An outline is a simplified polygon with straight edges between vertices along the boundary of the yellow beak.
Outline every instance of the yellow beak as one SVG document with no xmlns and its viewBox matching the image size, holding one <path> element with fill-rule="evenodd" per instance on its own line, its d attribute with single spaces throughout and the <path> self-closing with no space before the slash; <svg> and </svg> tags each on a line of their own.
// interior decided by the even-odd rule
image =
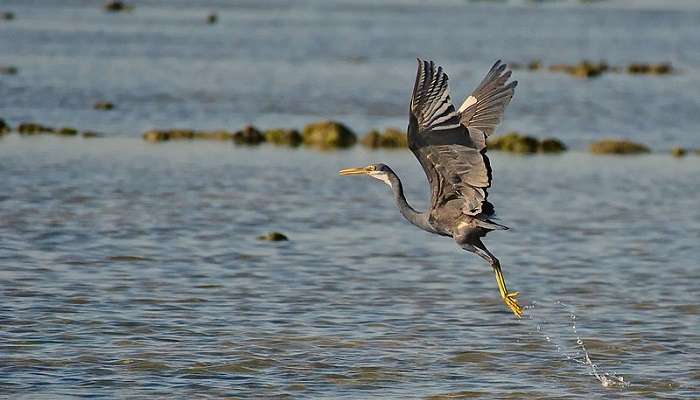
<svg viewBox="0 0 700 400">
<path fill-rule="evenodd" d="M 362 167 L 360 168 L 349 168 L 339 171 L 339 174 L 344 176 L 347 175 L 353 175 L 368 174 L 369 172 L 368 168 L 366 167 Z"/>
</svg>

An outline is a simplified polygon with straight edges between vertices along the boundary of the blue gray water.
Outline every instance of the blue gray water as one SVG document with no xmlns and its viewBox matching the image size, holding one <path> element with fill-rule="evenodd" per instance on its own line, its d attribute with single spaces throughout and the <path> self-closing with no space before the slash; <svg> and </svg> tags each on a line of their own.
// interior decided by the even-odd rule
<svg viewBox="0 0 700 400">
<path fill-rule="evenodd" d="M 700 398 L 700 247 L 700 157 L 673 158 L 662 152 L 675 144 L 699 147 L 700 99 L 699 9 L 690 4 L 671 8 L 645 4 L 541 5 L 442 2 L 430 8 L 417 3 L 327 2 L 229 2 L 138 1 L 132 14 L 107 15 L 92 1 L 48 2 L 4 1 L 0 8 L 15 11 L 16 20 L 0 23 L 0 64 L 18 66 L 17 76 L 0 75 L 0 116 L 13 124 L 28 120 L 105 132 L 103 139 L 3 136 L 0 140 L 0 398 L 102 397 L 109 398 L 487 398 Z M 421 232 L 401 220 L 384 185 L 369 178 L 336 176 L 339 169 L 383 160 L 404 179 L 409 200 L 422 209 L 428 192 L 419 166 L 408 151 L 318 151 L 269 147 L 245 148 L 226 143 L 143 143 L 139 133 L 152 127 L 231 128 L 250 122 L 262 127 L 291 126 L 335 116 L 360 132 L 371 127 L 405 126 L 405 110 L 417 55 L 438 58 L 451 74 L 453 94 L 466 93 L 494 58 L 554 62 L 604 58 L 615 65 L 633 61 L 672 61 L 683 73 L 664 78 L 609 75 L 588 82 L 546 73 L 516 72 L 521 84 L 503 128 L 559 137 L 580 150 L 593 138 L 612 135 L 632 138 L 651 145 L 658 153 L 637 157 L 596 157 L 579 150 L 548 158 L 491 154 L 496 177 L 490 196 L 509 231 L 490 234 L 486 243 L 501 260 L 510 287 L 534 308 L 519 322 L 503 308 L 489 267 L 448 240 Z M 628 387 L 603 387 L 587 368 L 565 356 L 579 348 L 578 335 L 600 370 L 624 377 Z M 289 242 L 260 242 L 255 237 L 273 229 L 289 235 Z M 91 110 L 95 100 L 112 100 L 118 107 L 109 113 Z M 221 21 L 210 27 L 203 20 L 214 9 Z"/>
</svg>

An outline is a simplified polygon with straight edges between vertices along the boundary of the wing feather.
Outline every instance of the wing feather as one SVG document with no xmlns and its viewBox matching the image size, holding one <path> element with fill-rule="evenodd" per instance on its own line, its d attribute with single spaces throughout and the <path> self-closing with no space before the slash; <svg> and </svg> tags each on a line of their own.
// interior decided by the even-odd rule
<svg viewBox="0 0 700 400">
<path fill-rule="evenodd" d="M 459 110 L 461 123 L 468 128 L 477 128 L 483 132 L 487 137 L 492 134 L 496 126 L 500 123 L 505 109 L 512 98 L 517 81 L 507 83 L 511 76 L 512 72 L 506 69 L 506 65 L 499 60 L 492 67 L 481 82 L 473 92 L 465 101 Z"/>
<path fill-rule="evenodd" d="M 460 212 L 473 216 L 482 214 L 488 216 L 493 215 L 493 206 L 487 200 L 492 177 L 490 164 L 486 153 L 486 138 L 500 121 L 505 107 L 511 99 L 515 82 L 505 85 L 511 74 L 505 70 L 505 65 L 497 62 L 460 109 L 456 110 L 450 99 L 447 74 L 432 62 L 418 59 L 418 69 L 410 105 L 410 120 L 408 132 L 409 147 L 418 159 L 426 173 L 432 191 L 431 200 L 431 213 L 443 207 L 459 207 Z"/>
</svg>

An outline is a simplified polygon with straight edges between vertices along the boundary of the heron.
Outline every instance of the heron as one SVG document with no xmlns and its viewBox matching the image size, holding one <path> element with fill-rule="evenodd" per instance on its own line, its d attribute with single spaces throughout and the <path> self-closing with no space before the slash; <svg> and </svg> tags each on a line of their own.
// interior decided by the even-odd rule
<svg viewBox="0 0 700 400">
<path fill-rule="evenodd" d="M 447 74 L 432 61 L 419 59 L 416 77 L 409 108 L 409 121 L 407 133 L 408 146 L 423 168 L 431 190 L 430 203 L 427 211 L 419 212 L 406 201 L 401 180 L 389 166 L 379 163 L 357 168 L 349 168 L 339 171 L 340 175 L 366 175 L 384 182 L 392 190 L 395 203 L 403 217 L 410 223 L 427 232 L 452 238 L 462 249 L 475 254 L 487 262 L 493 268 L 501 299 L 517 318 L 522 317 L 523 311 L 517 300 L 518 292 L 508 291 L 499 261 L 487 248 L 481 240 L 490 232 L 509 228 L 494 221 L 495 213 L 494 206 L 487 199 L 492 180 L 492 171 L 489 159 L 486 154 L 488 138 L 502 119 L 504 111 L 513 96 L 517 81 L 508 82 L 512 73 L 499 59 L 491 68 L 478 86 L 466 99 L 457 110 L 452 103 L 449 92 Z"/>
</svg>

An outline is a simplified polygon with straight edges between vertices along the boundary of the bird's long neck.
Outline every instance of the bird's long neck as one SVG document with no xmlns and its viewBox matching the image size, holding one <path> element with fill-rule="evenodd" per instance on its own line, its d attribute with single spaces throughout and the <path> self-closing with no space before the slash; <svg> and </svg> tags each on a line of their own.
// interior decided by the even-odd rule
<svg viewBox="0 0 700 400">
<path fill-rule="evenodd" d="M 392 172 L 388 174 L 388 183 L 393 192 L 395 202 L 403 217 L 412 224 L 420 228 L 429 232 L 435 232 L 434 228 L 428 223 L 428 217 L 427 213 L 422 213 L 417 211 L 409 205 L 405 197 L 401 181 L 396 174 Z"/>
</svg>

